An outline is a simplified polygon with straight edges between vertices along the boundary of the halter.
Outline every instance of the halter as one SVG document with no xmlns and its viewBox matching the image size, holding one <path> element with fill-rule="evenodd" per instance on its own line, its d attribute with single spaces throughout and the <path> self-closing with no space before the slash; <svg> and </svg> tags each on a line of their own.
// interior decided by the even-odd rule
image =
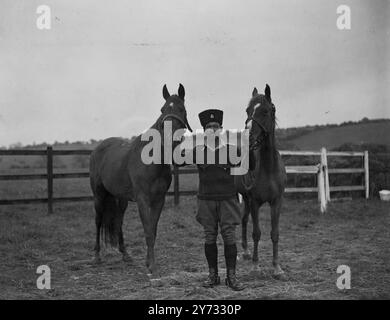
<svg viewBox="0 0 390 320">
<path fill-rule="evenodd" d="M 249 119 L 253 121 L 256 124 L 262 129 L 263 133 L 261 136 L 257 137 L 254 143 L 250 148 L 250 149 L 255 150 L 261 147 L 261 145 L 263 141 L 268 135 L 269 133 L 267 129 L 266 131 L 266 128 L 252 116 Z"/>
<path fill-rule="evenodd" d="M 165 123 L 163 122 L 165 121 L 169 118 L 173 118 L 178 120 L 182 125 L 190 131 L 192 132 L 192 128 L 189 126 L 188 122 L 185 121 L 175 114 L 171 113 L 166 115 L 165 115 L 161 121 L 161 123 Z"/>
</svg>

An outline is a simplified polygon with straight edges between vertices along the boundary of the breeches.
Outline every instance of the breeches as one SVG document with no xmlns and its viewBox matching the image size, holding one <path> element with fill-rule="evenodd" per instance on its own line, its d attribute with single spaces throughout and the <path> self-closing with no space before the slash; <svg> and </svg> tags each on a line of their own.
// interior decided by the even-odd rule
<svg viewBox="0 0 390 320">
<path fill-rule="evenodd" d="M 221 233 L 225 244 L 235 244 L 236 240 L 236 226 L 240 224 L 241 220 L 241 211 L 236 197 L 224 200 L 206 200 L 198 199 L 198 212 L 196 218 L 199 223 L 204 227 L 205 242 L 210 244 L 216 242 L 218 234 L 218 226 L 220 227 Z"/>
</svg>

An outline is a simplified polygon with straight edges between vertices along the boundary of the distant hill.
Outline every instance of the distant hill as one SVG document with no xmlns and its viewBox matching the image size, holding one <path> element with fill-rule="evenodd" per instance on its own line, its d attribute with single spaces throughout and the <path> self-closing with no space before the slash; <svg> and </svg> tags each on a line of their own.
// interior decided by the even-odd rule
<svg viewBox="0 0 390 320">
<path fill-rule="evenodd" d="M 390 146 L 390 119 L 376 119 L 370 120 L 365 118 L 357 122 L 344 122 L 340 124 L 335 124 L 317 125 L 301 127 L 281 128 L 276 129 L 276 135 L 279 149 L 290 150 L 316 150 L 324 146 L 329 149 L 333 149 L 346 144 L 360 145 L 365 144 L 378 144 Z M 52 145 L 54 149 L 93 149 L 102 141 L 91 139 L 90 141 L 62 142 L 56 142 Z M 45 143 L 29 145 L 23 145 L 19 142 L 9 146 L 8 149 L 45 149 L 49 145 Z M 2 149 L 7 149 L 3 146 Z"/>
<path fill-rule="evenodd" d="M 333 149 L 347 143 L 358 145 L 367 144 L 375 144 L 390 145 L 390 119 L 385 119 L 369 120 L 366 118 L 358 122 L 350 122 L 337 125 L 309 126 L 297 128 L 278 129 L 276 134 L 278 138 L 279 144 L 281 149 L 316 150 L 322 147 L 329 149 Z"/>
</svg>

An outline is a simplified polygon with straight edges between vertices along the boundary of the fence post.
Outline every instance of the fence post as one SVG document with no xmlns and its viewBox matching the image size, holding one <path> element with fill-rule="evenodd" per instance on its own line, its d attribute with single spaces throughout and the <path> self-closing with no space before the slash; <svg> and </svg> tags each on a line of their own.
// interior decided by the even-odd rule
<svg viewBox="0 0 390 320">
<path fill-rule="evenodd" d="M 321 164 L 323 168 L 324 175 L 325 189 L 326 200 L 327 202 L 330 201 L 330 193 L 329 180 L 329 176 L 327 160 L 327 152 L 325 147 L 321 148 Z"/>
<path fill-rule="evenodd" d="M 52 214 L 53 212 L 53 153 L 52 146 L 48 146 L 47 149 L 47 182 L 48 202 L 48 214 Z"/>
<path fill-rule="evenodd" d="M 369 158 L 368 151 L 364 151 L 364 161 L 365 179 L 365 198 L 368 199 L 369 197 Z"/>
<path fill-rule="evenodd" d="M 174 165 L 173 167 L 174 179 L 174 204 L 177 205 L 179 204 L 179 173 L 178 166 Z"/>
<path fill-rule="evenodd" d="M 318 185 L 318 195 L 320 203 L 320 209 L 321 213 L 325 213 L 327 204 L 326 201 L 325 189 L 324 172 L 322 165 L 320 164 L 318 173 L 318 177 L 317 181 Z"/>
</svg>

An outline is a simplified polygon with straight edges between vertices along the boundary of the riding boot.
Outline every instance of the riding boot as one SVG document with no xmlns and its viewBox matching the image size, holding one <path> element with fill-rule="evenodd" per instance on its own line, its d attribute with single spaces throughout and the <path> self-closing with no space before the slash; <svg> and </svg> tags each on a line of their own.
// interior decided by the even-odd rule
<svg viewBox="0 0 390 320">
<path fill-rule="evenodd" d="M 203 284 L 203 286 L 209 288 L 214 286 L 220 284 L 220 278 L 218 275 L 218 269 L 217 256 L 218 256 L 216 243 L 210 244 L 205 243 L 204 249 L 209 268 L 209 274 L 207 279 Z"/>
<path fill-rule="evenodd" d="M 236 267 L 237 253 L 237 249 L 236 244 L 231 244 L 233 245 L 225 245 L 224 249 L 225 253 L 225 257 L 227 273 L 227 276 L 225 280 L 226 285 L 235 291 L 240 291 L 246 288 L 245 287 L 242 283 L 240 283 L 236 276 Z"/>
</svg>

